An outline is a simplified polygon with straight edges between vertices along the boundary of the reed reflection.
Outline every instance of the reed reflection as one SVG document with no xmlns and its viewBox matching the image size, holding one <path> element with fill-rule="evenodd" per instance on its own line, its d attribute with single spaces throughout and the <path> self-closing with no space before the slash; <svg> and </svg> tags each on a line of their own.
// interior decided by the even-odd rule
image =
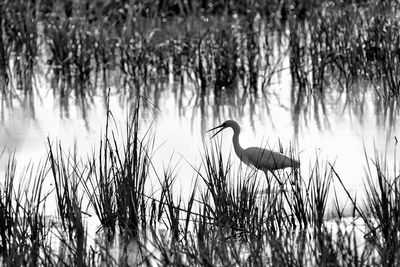
<svg viewBox="0 0 400 267">
<path fill-rule="evenodd" d="M 0 73 L 2 89 L 2 112 L 18 101 L 29 108 L 34 118 L 36 103 L 46 93 L 36 85 L 42 76 L 41 69 L 47 69 L 45 76 L 49 81 L 53 94 L 59 101 L 60 117 L 70 118 L 71 105 L 77 106 L 83 119 L 87 121 L 88 112 L 95 105 L 94 96 L 102 95 L 104 108 L 107 89 L 111 87 L 118 96 L 122 105 L 135 105 L 137 101 L 142 101 L 143 110 L 150 110 L 150 114 L 156 114 L 155 109 L 162 110 L 165 98 L 171 91 L 180 116 L 186 116 L 190 110 L 192 123 L 200 118 L 202 131 L 209 125 L 217 123 L 227 117 L 239 118 L 248 115 L 253 122 L 257 113 L 261 113 L 275 123 L 276 118 L 270 117 L 274 104 L 291 110 L 294 130 L 297 134 L 300 126 L 306 127 L 312 121 L 321 129 L 330 127 L 330 107 L 339 103 L 341 110 L 357 117 L 361 123 L 369 97 L 375 99 L 377 123 L 386 118 L 394 124 L 397 112 L 396 87 L 397 82 L 395 78 L 397 71 L 393 64 L 397 54 L 384 53 L 379 44 L 385 45 L 391 37 L 375 38 L 378 29 L 388 27 L 389 33 L 396 34 L 390 21 L 375 21 L 366 24 L 358 19 L 354 23 L 360 26 L 360 30 L 354 31 L 349 18 L 340 21 L 334 11 L 357 14 L 357 10 L 342 11 L 338 6 L 328 6 L 303 20 L 288 16 L 286 23 L 273 23 L 257 12 L 242 17 L 237 15 L 203 18 L 172 19 L 166 24 L 154 22 L 146 23 L 138 18 L 137 23 L 111 24 L 107 21 L 76 19 L 65 14 L 60 16 L 50 13 L 40 18 L 35 17 L 32 25 L 23 20 L 17 26 L 22 29 L 24 25 L 28 26 L 19 39 L 15 39 L 8 28 L 4 28 L 3 41 L 0 50 Z M 47 65 L 39 62 L 40 52 L 46 53 Z M 5 14 L 4 21 L 11 20 L 12 14 Z M 18 58 L 10 55 L 10 50 L 19 54 Z M 371 16 L 371 10 L 366 9 L 364 15 Z M 280 91 L 279 85 L 291 83 Z M 45 22 L 49 23 L 47 27 L 40 26 Z M 373 39 L 376 45 L 370 45 Z"/>
</svg>

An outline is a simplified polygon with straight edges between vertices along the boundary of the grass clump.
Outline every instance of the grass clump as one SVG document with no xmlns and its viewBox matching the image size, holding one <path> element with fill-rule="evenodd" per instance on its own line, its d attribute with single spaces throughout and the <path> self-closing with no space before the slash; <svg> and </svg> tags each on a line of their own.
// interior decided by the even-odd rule
<svg viewBox="0 0 400 267">
<path fill-rule="evenodd" d="M 0 231 L 1 247 L 0 252 L 2 263 L 8 266 L 23 265 L 46 265 L 49 263 L 50 245 L 48 241 L 49 231 L 49 226 L 46 219 L 45 209 L 48 193 L 43 192 L 43 187 L 44 179 L 47 174 L 46 168 L 40 166 L 36 169 L 32 166 L 27 166 L 21 177 L 28 179 L 24 182 L 16 176 L 16 161 L 13 154 L 9 157 L 4 174 L 4 179 L 0 186 Z"/>
</svg>

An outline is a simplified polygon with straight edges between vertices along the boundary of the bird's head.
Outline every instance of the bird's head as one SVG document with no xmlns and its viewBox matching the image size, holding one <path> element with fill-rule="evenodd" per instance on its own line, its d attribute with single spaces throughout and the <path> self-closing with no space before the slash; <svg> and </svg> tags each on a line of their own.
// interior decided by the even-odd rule
<svg viewBox="0 0 400 267">
<path fill-rule="evenodd" d="M 225 129 L 229 127 L 231 127 L 234 131 L 235 132 L 239 133 L 240 129 L 240 127 L 236 121 L 232 120 L 227 120 L 222 124 L 207 131 L 208 132 L 218 129 L 219 129 L 210 139 L 217 135 L 220 132 Z"/>
</svg>

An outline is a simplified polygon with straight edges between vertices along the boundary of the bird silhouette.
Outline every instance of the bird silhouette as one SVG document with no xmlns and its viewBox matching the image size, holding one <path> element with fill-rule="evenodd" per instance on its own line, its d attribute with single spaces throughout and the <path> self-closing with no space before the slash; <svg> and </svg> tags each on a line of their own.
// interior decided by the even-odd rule
<svg viewBox="0 0 400 267">
<path fill-rule="evenodd" d="M 233 129 L 233 144 L 235 152 L 241 161 L 247 165 L 253 166 L 258 169 L 262 171 L 267 175 L 268 171 L 272 172 L 275 177 L 274 170 L 283 169 L 289 167 L 296 168 L 300 168 L 300 162 L 284 155 L 281 153 L 258 147 L 250 147 L 245 149 L 240 146 L 239 140 L 239 136 L 241 128 L 237 122 L 233 120 L 227 120 L 222 124 L 207 131 L 208 132 L 219 129 L 211 138 L 215 136 L 223 130 L 229 127 Z"/>
</svg>

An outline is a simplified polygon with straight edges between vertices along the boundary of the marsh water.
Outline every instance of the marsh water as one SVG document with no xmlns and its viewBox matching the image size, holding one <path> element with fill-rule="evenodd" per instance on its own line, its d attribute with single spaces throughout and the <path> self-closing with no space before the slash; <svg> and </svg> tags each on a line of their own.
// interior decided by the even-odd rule
<svg viewBox="0 0 400 267">
<path fill-rule="evenodd" d="M 229 258 L 233 265 L 291 265 L 316 265 L 332 258 L 332 265 L 347 265 L 398 262 L 398 240 L 391 238 L 399 233 L 398 153 L 400 70 L 400 35 L 397 4 L 390 1 L 371 4 L 324 1 L 254 1 L 224 1 L 224 10 L 213 1 L 158 1 L 158 11 L 137 1 L 117 1 L 111 4 L 100 0 L 92 3 L 78 1 L 64 2 L 2 2 L 0 12 L 0 147 L 4 147 L 0 159 L 0 186 L 1 238 L 0 257 L 2 262 L 52 265 L 62 263 L 68 265 L 153 264 L 168 265 L 197 264 L 224 265 Z M 243 147 L 258 146 L 281 152 L 301 161 L 300 171 L 278 170 L 274 186 L 270 187 L 271 176 L 241 164 L 232 147 L 232 129 L 226 129 L 214 138 L 208 130 L 230 119 L 241 125 L 240 143 Z"/>
<path fill-rule="evenodd" d="M 289 54 L 284 52 L 286 48 L 284 44 L 275 52 L 276 70 L 269 78 L 269 82 L 265 90 L 260 89 L 258 94 L 245 91 L 240 83 L 234 84 L 234 93 L 222 97 L 217 102 L 212 94 L 200 96 L 188 73 L 178 77 L 171 74 L 161 82 L 162 86 L 150 86 L 140 99 L 141 103 L 140 128 L 143 137 L 150 132 L 154 134 L 154 141 L 152 157 L 153 169 L 153 185 L 157 188 L 157 177 L 170 166 L 176 169 L 176 189 L 184 194 L 189 194 L 197 175 L 196 170 L 201 165 L 204 148 L 217 142 L 221 142 L 226 160 L 230 156 L 235 164 L 240 164 L 235 155 L 231 143 L 232 131 L 228 129 L 219 134 L 217 138 L 210 140 L 211 134 L 206 134 L 207 130 L 229 119 L 237 120 L 242 128 L 240 140 L 243 147 L 254 146 L 263 146 L 277 151 L 286 152 L 291 148 L 301 161 L 301 170 L 305 177 L 312 171 L 317 160 L 331 163 L 349 190 L 354 192 L 363 191 L 367 162 L 373 164 L 376 155 L 386 159 L 390 167 L 395 158 L 397 141 L 396 136 L 399 130 L 396 105 L 382 102 L 368 82 L 358 81 L 346 90 L 332 78 L 321 93 L 297 93 L 289 68 Z M 82 103 L 79 99 L 70 98 L 68 103 L 64 103 L 52 93 L 51 67 L 45 64 L 45 55 L 38 65 L 35 75 L 35 99 L 28 104 L 23 99 L 22 91 L 19 99 L 12 101 L 14 105 L 2 108 L 1 145 L 6 147 L 8 153 L 15 150 L 18 168 L 45 160 L 47 148 L 47 137 L 54 145 L 60 142 L 64 149 L 72 153 L 76 151 L 79 156 L 84 158 L 98 149 L 100 137 L 104 136 L 106 123 L 107 99 L 103 89 L 106 85 L 99 83 L 95 94 Z M 110 84 L 110 109 L 112 113 L 112 123 L 121 135 L 137 98 L 121 97 L 121 84 Z M 259 73 L 258 87 L 265 81 L 265 73 Z M 115 78 L 119 74 L 109 74 L 111 80 Z M 4 154 L 1 163 L 5 164 L 7 158 Z M 262 179 L 261 173 L 258 178 Z"/>
</svg>

